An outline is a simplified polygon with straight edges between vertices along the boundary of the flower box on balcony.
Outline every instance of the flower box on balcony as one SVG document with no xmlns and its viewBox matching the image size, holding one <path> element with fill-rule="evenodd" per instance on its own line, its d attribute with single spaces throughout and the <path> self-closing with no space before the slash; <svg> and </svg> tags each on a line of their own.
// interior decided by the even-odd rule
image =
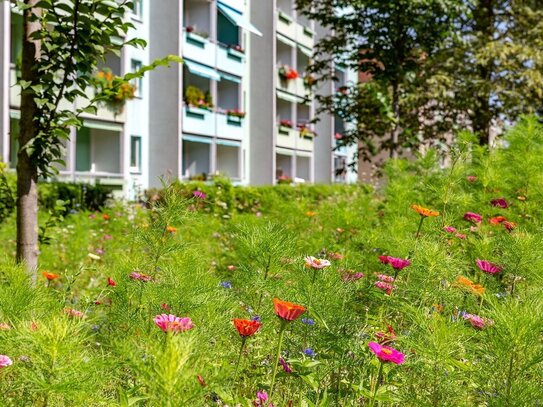
<svg viewBox="0 0 543 407">
<path fill-rule="evenodd" d="M 205 37 L 205 33 L 197 33 L 192 31 L 188 31 L 186 32 L 187 36 L 187 42 L 198 47 L 203 48 L 209 43 L 209 40 Z"/>
<path fill-rule="evenodd" d="M 281 21 L 288 25 L 292 24 L 293 22 L 293 21 L 292 17 L 291 17 L 280 10 L 279 11 L 278 16 Z"/>
<path fill-rule="evenodd" d="M 204 108 L 198 107 L 191 105 L 186 105 L 186 113 L 187 117 L 189 117 L 204 120 L 206 115 L 210 113 L 212 111 L 211 110 Z"/>
<path fill-rule="evenodd" d="M 314 31 L 309 28 L 304 26 L 303 29 L 303 34 L 308 37 L 312 39 L 313 39 L 315 34 Z"/>
<path fill-rule="evenodd" d="M 228 48 L 227 50 L 227 54 L 228 58 L 235 60 L 237 62 L 242 62 L 245 57 L 245 54 L 237 50 L 232 48 Z"/>
</svg>

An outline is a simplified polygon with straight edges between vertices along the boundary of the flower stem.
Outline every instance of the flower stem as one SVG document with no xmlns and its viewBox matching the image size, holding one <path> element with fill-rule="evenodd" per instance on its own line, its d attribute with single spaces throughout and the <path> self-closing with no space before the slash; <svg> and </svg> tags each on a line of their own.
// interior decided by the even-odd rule
<svg viewBox="0 0 543 407">
<path fill-rule="evenodd" d="M 420 235 L 420 233 L 422 226 L 423 222 L 425 218 L 426 217 L 422 216 L 421 217 L 418 227 L 416 235 L 416 239 L 418 239 Z"/>
<path fill-rule="evenodd" d="M 373 384 L 372 394 L 372 398 L 370 403 L 370 407 L 373 407 L 375 404 L 376 395 L 382 378 L 383 365 L 384 363 L 383 362 L 379 362 L 379 368 L 376 380 Z"/>
<path fill-rule="evenodd" d="M 284 333 L 287 323 L 287 321 L 282 320 L 279 332 L 279 336 L 277 346 L 276 352 L 276 356 L 272 377 L 270 388 L 270 395 L 269 393 L 270 401 L 272 398 L 276 375 L 279 363 L 280 355 L 282 344 Z"/>
<path fill-rule="evenodd" d="M 241 340 L 241 344 L 240 349 L 237 360 L 236 365 L 236 367 L 234 375 L 234 381 L 236 381 L 240 363 L 242 355 L 245 345 L 247 338 L 248 337 L 242 337 Z"/>
</svg>

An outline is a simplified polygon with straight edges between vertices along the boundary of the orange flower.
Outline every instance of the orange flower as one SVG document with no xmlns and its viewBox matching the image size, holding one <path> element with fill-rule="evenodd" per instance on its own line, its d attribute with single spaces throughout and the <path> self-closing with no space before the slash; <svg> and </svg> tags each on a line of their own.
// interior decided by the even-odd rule
<svg viewBox="0 0 543 407">
<path fill-rule="evenodd" d="M 173 234 L 177 232 L 177 228 L 172 226 L 168 226 L 167 225 L 166 230 L 168 233 L 172 233 Z"/>
<path fill-rule="evenodd" d="M 490 219 L 489 218 L 489 223 L 493 225 L 498 225 L 507 220 L 506 219 L 504 216 L 497 216 Z"/>
<path fill-rule="evenodd" d="M 439 216 L 440 213 L 438 211 L 434 211 L 415 204 L 414 204 L 410 207 L 414 210 L 419 214 L 424 217 L 435 217 Z"/>
<path fill-rule="evenodd" d="M 275 298 L 273 300 L 274 304 L 275 312 L 278 317 L 286 321 L 293 321 L 295 320 L 304 313 L 306 309 L 302 306 Z"/>
<path fill-rule="evenodd" d="M 312 211 L 307 211 L 306 213 L 305 211 L 305 216 L 309 217 L 313 217 L 316 216 L 317 213 Z"/>
<path fill-rule="evenodd" d="M 104 221 L 110 220 L 110 216 L 107 214 L 103 214 L 102 216 L 103 220 L 106 220 Z"/>
<path fill-rule="evenodd" d="M 482 285 L 476 284 L 469 279 L 459 275 L 455 281 L 454 285 L 460 288 L 464 289 L 473 294 L 478 295 L 480 296 L 484 294 L 485 290 L 485 289 Z"/>
<path fill-rule="evenodd" d="M 41 274 L 49 281 L 51 281 L 60 277 L 60 276 L 61 275 L 57 274 L 51 272 L 45 271 Z"/>
<path fill-rule="evenodd" d="M 240 336 L 244 337 L 248 337 L 256 333 L 262 325 L 259 321 L 240 319 L 233 319 L 234 325 L 238 332 Z"/>
</svg>

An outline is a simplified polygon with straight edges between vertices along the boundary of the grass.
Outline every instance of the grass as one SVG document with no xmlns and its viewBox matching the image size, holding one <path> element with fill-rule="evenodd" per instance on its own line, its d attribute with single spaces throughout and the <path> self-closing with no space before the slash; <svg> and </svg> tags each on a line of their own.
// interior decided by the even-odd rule
<svg viewBox="0 0 543 407">
<path fill-rule="evenodd" d="M 0 369 L 0 391 L 3 406 L 247 406 L 272 403 L 276 406 L 535 406 L 543 403 L 543 273 L 542 230 L 543 130 L 530 117 L 507 134 L 508 147 L 487 152 L 463 135 L 451 153 L 453 166 L 441 170 L 432 152 L 414 162 L 399 161 L 388 164 L 386 185 L 378 193 L 361 186 L 329 187 L 324 194 L 287 187 L 251 190 L 243 210 L 236 210 L 236 200 L 219 198 L 225 190 L 206 187 L 206 199 L 188 198 L 175 185 L 164 189 L 150 208 L 116 204 L 101 213 L 80 212 L 69 216 L 49 233 L 51 244 L 42 246 L 38 284 L 32 288 L 22 269 L 14 264 L 14 222 L 11 217 L 0 228 L 0 322 L 11 327 L 0 331 L 0 355 L 8 355 L 14 364 Z M 161 313 L 191 318 L 195 328 L 175 334 L 161 331 L 152 320 Z M 378 273 L 394 277 L 396 271 L 378 259 L 383 255 L 410 259 L 411 265 L 398 272 L 390 294 L 376 287 Z M 294 322 L 284 323 L 274 313 L 273 297 L 305 306 L 306 312 Z M 404 364 L 382 362 L 367 344 L 380 341 L 406 355 Z M 243 344 L 232 323 L 233 318 L 251 319 L 258 316 L 263 326 Z M 280 355 L 288 369 L 279 364 L 273 391 L 267 402 L 257 401 L 257 392 L 270 391 L 280 329 L 285 326 Z M 415 203 L 440 212 L 440 216 L 425 218 L 417 238 L 420 216 L 410 206 Z M 330 260 L 332 266 L 318 270 L 305 267 L 304 257 L 309 255 Z M 475 265 L 478 258 L 499 264 L 504 270 L 494 275 L 484 273 Z M 460 275 L 485 288 L 483 296 L 455 282 Z M 513 231 L 488 221 L 500 214 L 515 224 Z M 462 218 L 469 211 L 481 214 L 484 221 L 475 224 Z M 469 323 L 467 314 L 480 316 L 485 325 L 481 330 Z M 501 209 L 489 204 L 494 198 L 505 198 L 510 207 Z M 130 278 L 132 272 L 148 274 L 153 280 L 145 282 Z M 57 273 L 60 277 L 48 283 L 41 272 Z M 443 229 L 446 225 L 458 229 L 452 234 Z M 84 312 L 84 317 L 75 316 L 69 310 Z"/>
</svg>

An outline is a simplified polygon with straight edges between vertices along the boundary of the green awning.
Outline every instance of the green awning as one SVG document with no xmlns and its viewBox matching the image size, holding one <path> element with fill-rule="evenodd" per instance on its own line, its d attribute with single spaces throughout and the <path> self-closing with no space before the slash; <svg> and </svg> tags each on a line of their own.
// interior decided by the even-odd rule
<svg viewBox="0 0 543 407">
<path fill-rule="evenodd" d="M 221 145 L 232 147 L 241 147 L 241 142 L 229 140 L 217 139 L 216 142 L 216 144 Z"/>
<path fill-rule="evenodd" d="M 222 3 L 218 2 L 217 4 L 218 8 L 225 16 L 228 19 L 235 25 L 252 33 L 259 36 L 262 36 L 262 34 L 257 28 L 253 26 L 247 18 L 237 11 Z"/>
<path fill-rule="evenodd" d="M 210 144 L 212 143 L 212 139 L 204 137 L 198 136 L 187 135 L 183 135 L 182 138 L 183 141 L 193 142 L 200 143 Z"/>
<path fill-rule="evenodd" d="M 84 120 L 83 123 L 83 127 L 94 129 L 113 131 L 117 131 L 119 132 L 123 130 L 123 126 L 121 124 L 115 123 L 107 122 L 92 120 Z"/>
<path fill-rule="evenodd" d="M 233 75 L 228 74 L 223 72 L 219 72 L 219 74 L 223 79 L 234 82 L 240 84 L 241 82 L 241 78 Z"/>
<path fill-rule="evenodd" d="M 213 80 L 220 81 L 221 77 L 218 72 L 211 68 L 201 64 L 191 61 L 185 59 L 184 62 L 190 72 L 199 76 Z"/>
<path fill-rule="evenodd" d="M 279 33 L 276 34 L 277 39 L 287 45 L 295 48 L 296 46 L 296 45 L 295 41 L 294 41 Z"/>
<path fill-rule="evenodd" d="M 311 49 L 300 44 L 297 45 L 297 46 L 300 51 L 304 54 L 310 58 L 311 58 L 313 53 Z"/>
<path fill-rule="evenodd" d="M 293 95 L 278 89 L 277 92 L 277 97 L 278 97 L 289 102 L 296 103 L 303 103 L 304 101 L 304 99 L 300 97 Z"/>
</svg>

